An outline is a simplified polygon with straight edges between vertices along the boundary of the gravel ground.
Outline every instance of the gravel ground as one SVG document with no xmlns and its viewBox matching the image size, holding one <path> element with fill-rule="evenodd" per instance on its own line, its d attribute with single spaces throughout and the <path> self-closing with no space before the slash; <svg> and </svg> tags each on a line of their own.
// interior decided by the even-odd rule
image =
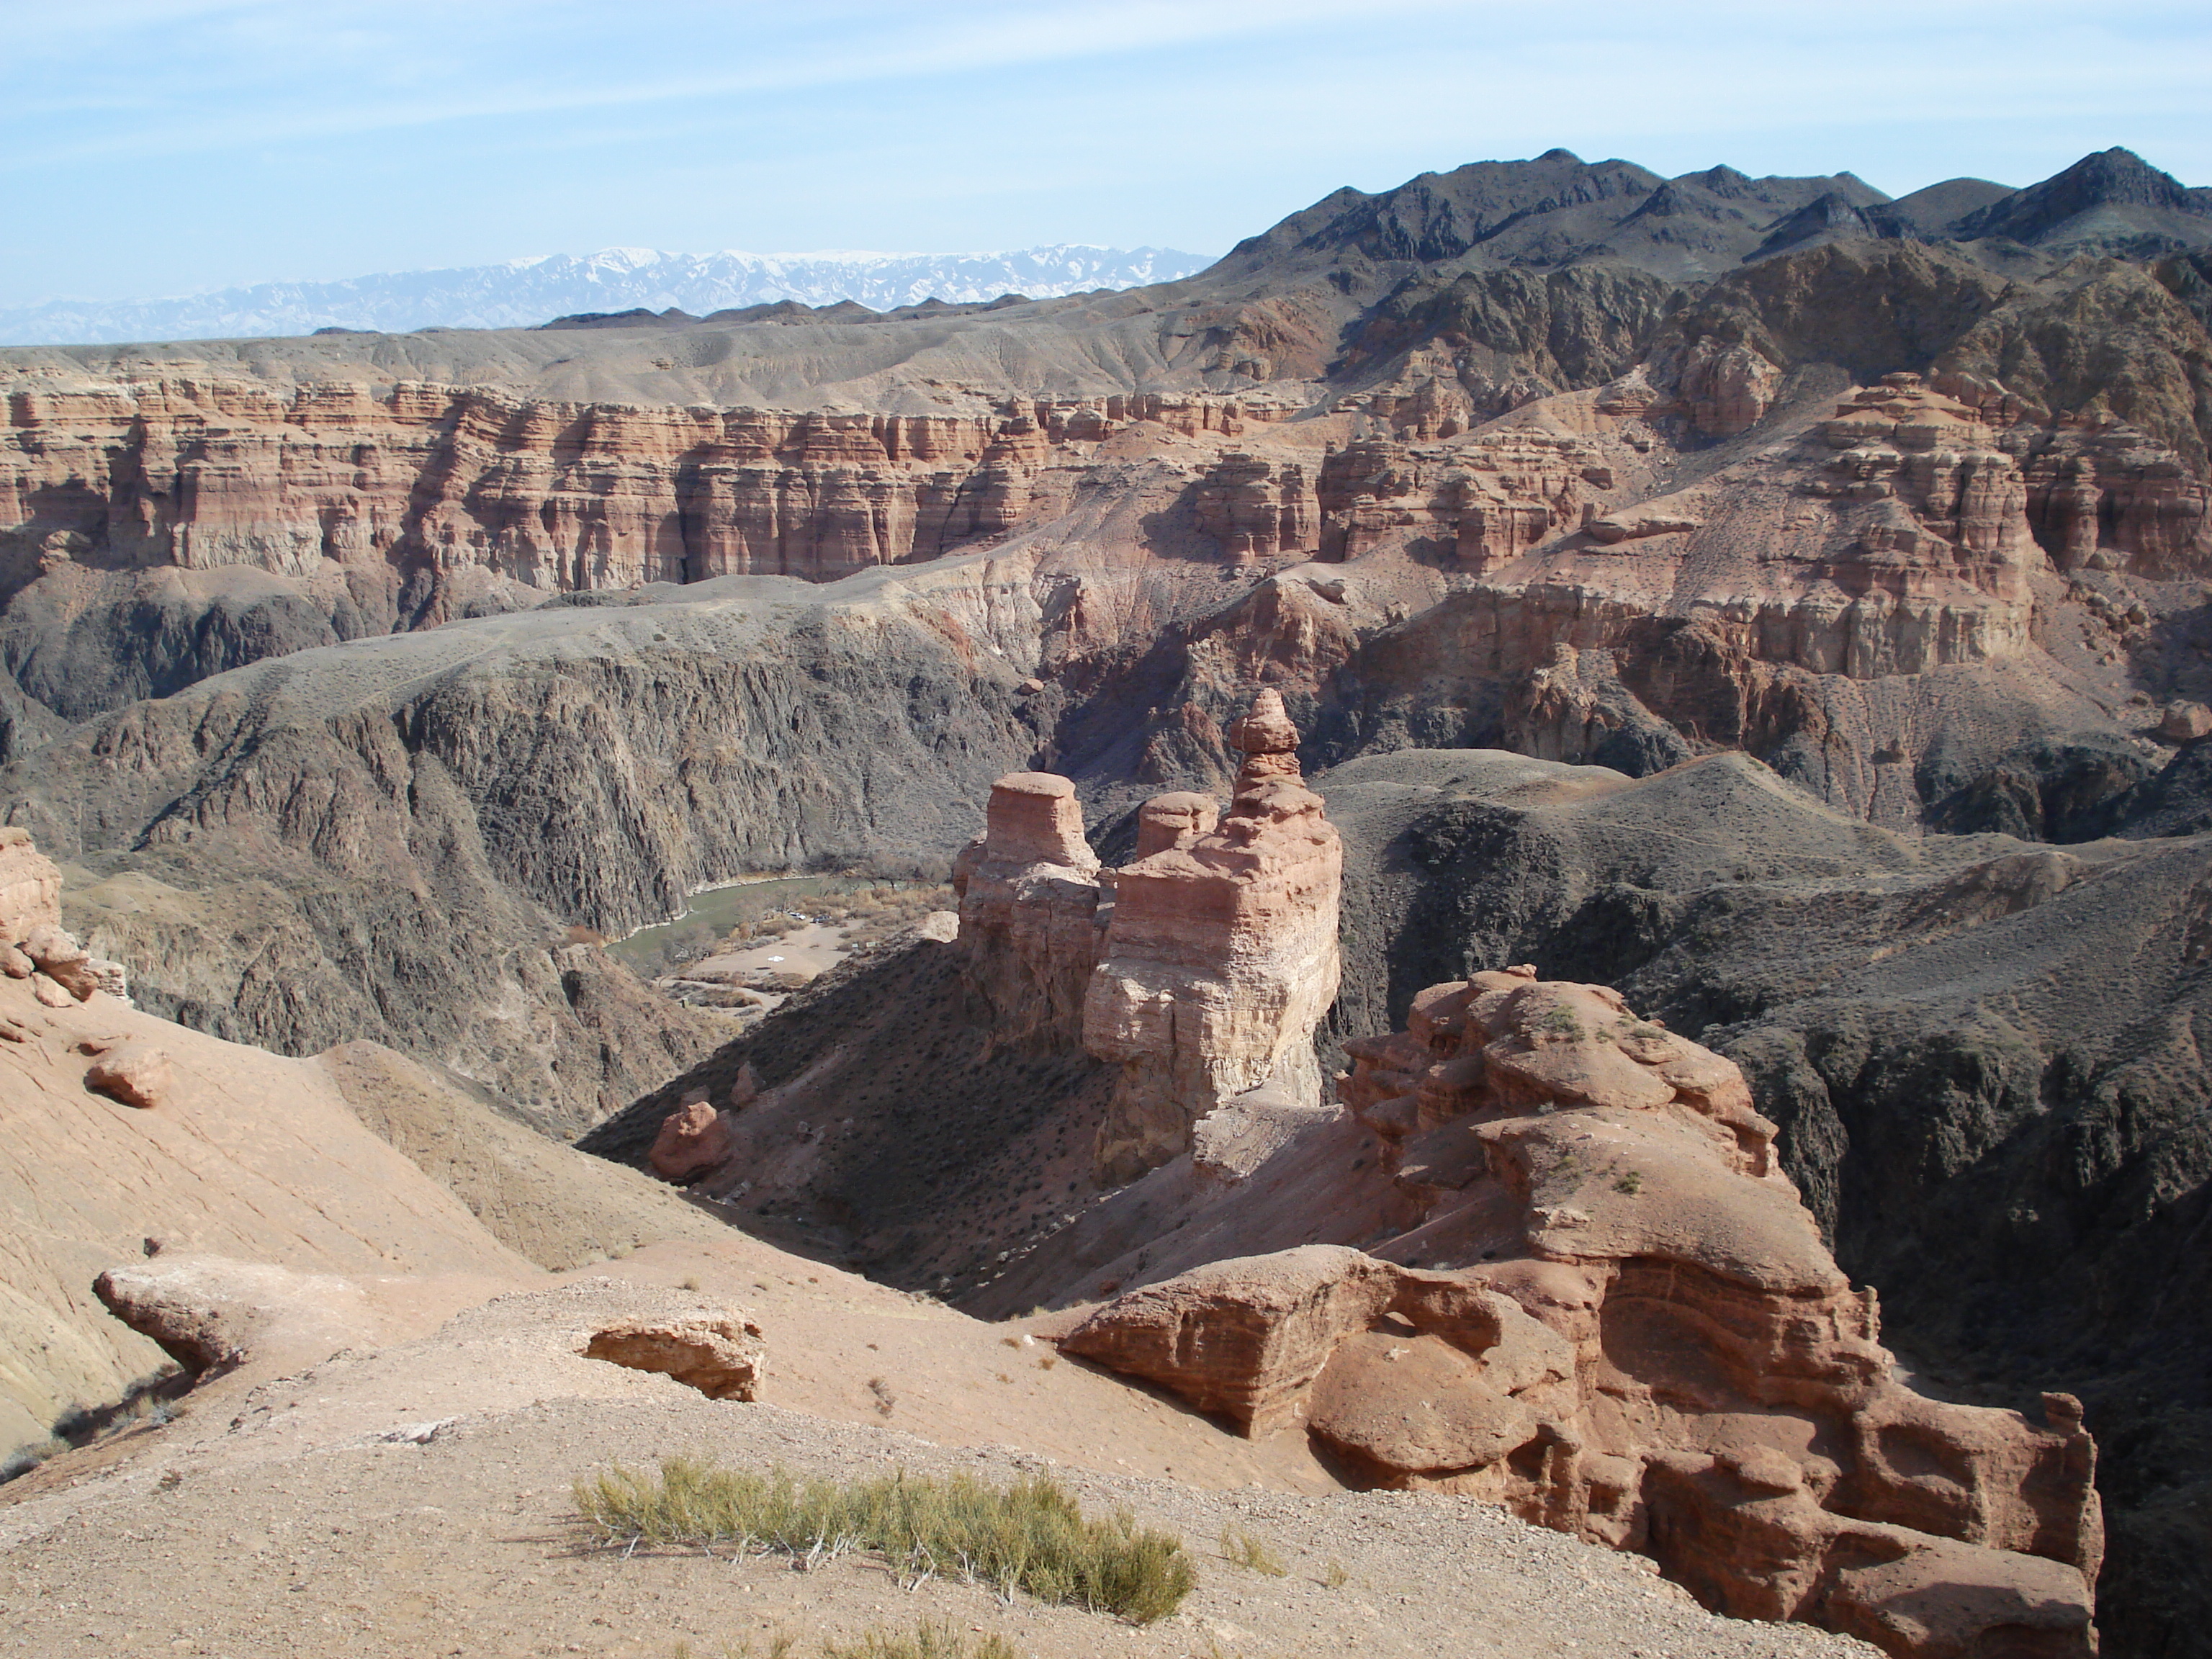
<svg viewBox="0 0 2212 1659">
<path fill-rule="evenodd" d="M 0 1494 L 0 1654 L 391 1659 L 421 1656 L 674 1655 L 684 1643 L 706 1654 L 786 1633 L 806 1656 L 822 1638 L 934 1619 L 1005 1635 L 1024 1656 L 1250 1656 L 1325 1654 L 1844 1656 L 1873 1650 L 1809 1628 L 1740 1623 L 1708 1615 L 1642 1562 L 1530 1527 L 1474 1500 L 1395 1494 L 1222 1490 L 1066 1466 L 1006 1445 L 963 1447 L 769 1405 L 712 1401 L 669 1380 L 578 1358 L 574 1345 L 602 1316 L 668 1304 L 669 1289 L 599 1278 L 502 1297 L 455 1318 L 431 1338 L 374 1352 L 343 1352 L 289 1377 L 193 1395 L 179 1418 L 58 1461 Z M 939 1579 L 902 1591 L 880 1561 L 852 1556 L 807 1572 L 779 1558 L 589 1547 L 574 1521 L 568 1488 L 577 1474 L 678 1453 L 824 1474 L 968 1469 L 997 1480 L 1050 1468 L 1099 1510 L 1124 1507 L 1183 1536 L 1199 1565 L 1200 1586 L 1176 1616 L 1145 1628 Z M 1279 1577 L 1231 1565 L 1217 1541 L 1227 1524 L 1255 1534 L 1288 1567 Z"/>
</svg>

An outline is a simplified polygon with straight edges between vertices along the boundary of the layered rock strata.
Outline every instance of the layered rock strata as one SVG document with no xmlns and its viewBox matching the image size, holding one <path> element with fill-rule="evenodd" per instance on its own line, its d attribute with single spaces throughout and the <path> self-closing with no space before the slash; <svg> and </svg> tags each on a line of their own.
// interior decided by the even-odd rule
<svg viewBox="0 0 2212 1659">
<path fill-rule="evenodd" d="M 1085 839 L 1072 782 L 1048 773 L 1010 774 L 993 787 L 987 831 L 963 853 L 954 870 L 969 980 L 992 1012 L 992 1041 L 1076 1047 L 1119 1068 L 1111 1106 L 1097 1145 L 1097 1164 L 1109 1180 L 1126 1180 L 1189 1148 L 1194 1125 L 1236 1097 L 1268 1086 L 1290 1106 L 1317 1107 L 1322 1086 L 1311 1034 L 1335 995 L 1341 848 L 1319 797 L 1304 787 L 1295 751 L 1298 738 L 1278 694 L 1267 689 L 1228 735 L 1246 757 L 1225 817 L 1212 798 L 1186 791 L 1156 797 L 1139 810 L 1136 859 L 1103 872 Z"/>
<path fill-rule="evenodd" d="M 1176 839 L 1110 873 L 1113 902 L 1098 964 L 1090 981 L 1083 1015 L 1083 1046 L 1122 1069 L 1098 1146 L 1100 1167 L 1126 1178 L 1186 1150 L 1194 1125 L 1234 1097 L 1270 1085 L 1295 1105 L 1318 1105 L 1322 1085 L 1311 1033 L 1334 999 L 1339 975 L 1337 929 L 1342 854 L 1320 797 L 1304 787 L 1296 753 L 1298 735 L 1272 688 L 1260 692 L 1248 717 L 1230 727 L 1228 738 L 1245 757 L 1228 814 L 1210 831 L 1176 823 Z M 1157 801 L 1140 832 L 1158 841 L 1180 803 Z"/>
<path fill-rule="evenodd" d="M 1875 1301 L 1839 1273 L 1774 1154 L 1773 1134 L 1734 1064 L 1637 1016 L 1607 988 L 1544 981 L 1523 968 L 1431 988 L 1416 998 L 1406 1031 L 1353 1042 L 1345 1100 L 1380 1139 L 1405 1229 L 1381 1258 L 1320 1245 L 1212 1264 L 1121 1296 L 1063 1340 L 1067 1350 L 1158 1382 L 1260 1433 L 1300 1426 L 1367 1484 L 1492 1497 L 1540 1523 L 1650 1556 L 1709 1605 L 1742 1617 L 1812 1620 L 1910 1656 L 2094 1653 L 2091 1592 L 2103 1550 L 2093 1445 L 2071 1395 L 2046 1395 L 2041 1426 L 2014 1413 L 1943 1404 L 1906 1389 L 1881 1344 Z"/>
<path fill-rule="evenodd" d="M 390 566 L 433 577 L 474 568 L 544 594 L 757 573 L 830 580 L 872 566 L 926 560 L 1066 505 L 1072 481 L 1058 471 L 1132 423 L 1231 437 L 1290 413 L 1276 401 L 1196 394 L 969 398 L 975 412 L 915 415 L 550 401 L 499 388 L 401 380 L 385 390 L 347 381 L 284 387 L 216 375 L 69 381 L 33 374 L 7 386 L 8 426 L 0 442 L 0 540 L 19 550 L 11 586 L 74 562 L 100 569 L 246 566 L 301 578 L 323 565 Z M 1226 466 L 1208 506 L 1208 524 L 1242 552 L 1301 546 L 1311 538 L 1310 490 L 1296 465 L 1281 471 Z"/>
</svg>

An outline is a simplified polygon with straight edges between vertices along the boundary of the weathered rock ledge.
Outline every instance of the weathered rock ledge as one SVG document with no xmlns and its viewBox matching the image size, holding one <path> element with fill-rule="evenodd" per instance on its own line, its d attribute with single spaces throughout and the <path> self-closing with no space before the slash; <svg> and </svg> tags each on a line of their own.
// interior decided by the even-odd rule
<svg viewBox="0 0 2212 1659">
<path fill-rule="evenodd" d="M 1635 1015 L 1607 988 L 1541 981 L 1518 969 L 1432 988 L 1416 1000 L 1407 1031 L 1355 1042 L 1344 1097 L 1381 1140 L 1398 1208 L 1373 1254 L 1325 1244 L 1214 1262 L 1121 1295 L 1064 1337 L 1066 1350 L 1158 1382 L 1261 1434 L 1303 1428 L 1359 1484 L 1484 1495 L 1541 1524 L 1651 1557 L 1710 1606 L 1746 1618 L 1812 1620 L 1910 1656 L 2094 1653 L 2092 1591 L 2103 1547 L 2093 1445 L 2071 1395 L 2045 1395 L 2045 1421 L 1923 1398 L 1897 1381 L 1872 1299 L 1838 1272 L 1773 1154 L 1773 1133 L 1734 1064 Z"/>
</svg>

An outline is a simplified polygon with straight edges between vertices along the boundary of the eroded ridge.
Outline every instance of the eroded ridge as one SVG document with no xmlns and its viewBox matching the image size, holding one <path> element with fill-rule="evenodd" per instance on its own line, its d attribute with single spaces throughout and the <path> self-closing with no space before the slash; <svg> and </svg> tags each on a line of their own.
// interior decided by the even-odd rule
<svg viewBox="0 0 2212 1659">
<path fill-rule="evenodd" d="M 1407 1030 L 1353 1042 L 1345 1100 L 1381 1138 L 1407 1231 L 1379 1247 L 1399 1261 L 1326 1244 L 1214 1263 L 1121 1296 L 1064 1339 L 1066 1350 L 1162 1382 L 1259 1435 L 1300 1426 L 1363 1485 L 1484 1495 L 1541 1524 L 1652 1557 L 1711 1607 L 1741 1617 L 1811 1620 L 1909 1656 L 2094 1652 L 2092 1590 L 2103 1548 L 2093 1446 L 2073 1396 L 2046 1395 L 2041 1427 L 2018 1413 L 1935 1401 L 1898 1381 L 1873 1299 L 1839 1273 L 1774 1154 L 1773 1136 L 1735 1064 L 1636 1015 L 1609 988 L 1541 981 L 1522 968 L 1431 988 L 1416 998 Z"/>
</svg>

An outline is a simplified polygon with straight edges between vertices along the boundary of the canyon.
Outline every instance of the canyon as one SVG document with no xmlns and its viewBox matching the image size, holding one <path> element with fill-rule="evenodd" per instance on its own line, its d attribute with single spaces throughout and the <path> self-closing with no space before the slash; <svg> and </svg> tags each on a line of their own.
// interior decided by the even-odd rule
<svg viewBox="0 0 2212 1659">
<path fill-rule="evenodd" d="M 1356 1245 L 1401 1275 L 1478 1271 L 1411 1237 L 1407 1206 L 1541 1182 L 1527 1159 L 1444 1188 L 1413 1143 L 1491 1127 L 1489 1105 L 1409 1108 L 1376 1069 L 1431 989 L 1534 965 L 1535 984 L 1609 988 L 1736 1070 L 1761 1120 L 1768 1166 L 1727 1179 L 1787 1185 L 1790 1296 L 1873 1288 L 1891 1346 L 1936 1402 L 1897 1409 L 1982 1492 L 1991 1448 L 2077 1470 L 2069 1395 L 2098 1445 L 2109 1543 L 2095 1597 L 2106 1653 L 2180 1654 L 2203 1626 L 2207 1173 L 2197 1036 L 2212 699 L 2212 211 L 2124 151 L 2020 191 L 1966 179 L 1889 202 L 1851 176 L 1756 180 L 1725 168 L 1668 179 L 1561 152 L 1339 193 L 1239 246 L 1197 276 L 1119 294 L 651 325 L 0 350 L 9 423 L 0 444 L 0 816 L 52 855 L 58 918 L 154 1019 L 306 1060 L 365 1040 L 522 1133 L 697 1184 L 689 1215 L 1005 1319 L 1042 1305 L 1069 1313 L 1217 1263 Z M 1644 1509 L 1590 1508 L 1510 1457 L 1468 1490 L 1637 1538 L 1712 1603 L 1768 1615 L 1835 1599 L 1842 1558 L 1899 1526 L 1976 1550 L 2027 1534 L 1856 1497 L 1801 1459 L 1781 1478 L 1752 1445 L 1615 1436 L 1589 1416 L 1634 1389 L 1611 1372 L 1601 1310 L 1559 1338 L 1613 1388 L 1546 1407 L 1590 1457 L 1674 1471 Z M 744 1032 L 653 994 L 600 947 L 681 911 L 696 890 L 766 871 L 956 878 L 957 937 L 944 926 L 826 975 Z M 1665 1539 L 1753 1526 L 1802 1575 L 1747 1588 Z M 1828 1390 L 1818 1454 L 1880 1439 L 1881 1390 Z M 2072 1542 L 2025 1553 L 2081 1576 L 2080 1522 L 2019 1524 Z M 1835 1611 L 1831 1620 L 1901 1651 L 1936 1636 Z M 1573 1256 L 1550 1225 L 1514 1220 L 1516 1252 Z M 1387 1305 L 1331 1338 L 1353 1367 Z M 1949 1412 L 2014 1413 L 1995 1440 Z"/>
<path fill-rule="evenodd" d="M 1709 1606 L 1750 1618 L 1816 1620 L 1900 1655 L 2095 1651 L 2091 1615 L 2105 1534 L 2080 1400 L 2049 1392 L 2039 1429 L 2017 1413 L 1942 1404 L 1913 1393 L 1880 1344 L 1876 1301 L 1836 1271 L 1735 1064 L 1635 1014 L 1612 988 L 1541 981 L 1528 965 L 1428 988 L 1413 999 L 1409 1030 L 1352 1040 L 1336 1107 L 1323 1104 L 1311 1036 L 1337 988 L 1340 851 L 1319 798 L 1303 787 L 1279 696 L 1264 690 L 1228 736 L 1246 757 L 1230 811 L 1192 791 L 1146 803 L 1132 862 L 1102 870 L 1064 777 L 1017 772 L 994 787 L 986 830 L 960 858 L 958 928 L 909 947 L 944 956 L 981 1041 L 963 1076 L 934 1066 L 908 1103 L 867 1098 L 856 1085 L 884 1057 L 855 1035 L 768 1088 L 756 1064 L 787 1070 L 775 1022 L 711 1064 L 585 1137 L 583 1149 L 635 1161 L 763 1224 L 841 1213 L 854 1224 L 814 1241 L 875 1272 L 915 1273 L 921 1252 L 1000 1249 L 968 1298 L 977 1308 L 1062 1307 L 1061 1350 L 1162 1384 L 1261 1439 L 1302 1431 L 1351 1486 L 1482 1495 L 1536 1524 L 1652 1556 Z M 1063 1097 L 1023 1144 L 959 1149 L 967 1191 L 947 1193 L 911 1106 L 978 1100 L 994 1052 L 1012 1045 L 1060 1062 L 1020 1082 Z M 893 1158 L 934 1212 L 924 1244 L 862 1193 Z M 862 973 L 896 1022 L 947 1024 L 906 984 Z M 1069 1128 L 1097 1124 L 1070 1155 Z"/>
</svg>

